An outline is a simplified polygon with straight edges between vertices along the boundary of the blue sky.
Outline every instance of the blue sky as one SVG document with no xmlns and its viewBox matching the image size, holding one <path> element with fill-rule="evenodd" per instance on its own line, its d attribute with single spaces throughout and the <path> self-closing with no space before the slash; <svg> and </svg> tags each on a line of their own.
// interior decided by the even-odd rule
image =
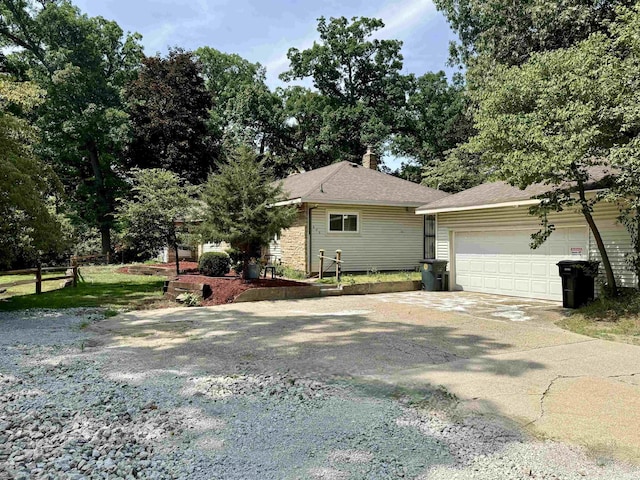
<svg viewBox="0 0 640 480">
<path fill-rule="evenodd" d="M 209 46 L 228 53 L 236 53 L 253 62 L 259 62 L 267 68 L 267 82 L 272 87 L 283 85 L 277 78 L 289 66 L 285 55 L 290 47 L 307 48 L 317 39 L 317 17 L 362 16 L 381 18 L 387 26 L 376 36 L 403 40 L 404 73 L 422 74 L 428 71 L 444 70 L 450 74 L 453 70 L 446 66 L 449 42 L 455 38 L 444 18 L 436 9 L 432 0 L 74 0 L 75 5 L 91 16 L 99 15 L 117 22 L 125 31 L 135 31 L 142 34 L 146 54 L 165 53 L 170 46 L 178 46 L 189 50 L 204 46 Z M 398 162 L 387 162 L 391 166 Z"/>
<path fill-rule="evenodd" d="M 387 26 L 378 37 L 399 39 L 404 42 L 405 72 L 421 74 L 427 71 L 450 70 L 446 66 L 449 41 L 455 38 L 444 19 L 430 0 L 189 0 L 74 0 L 75 4 L 84 12 L 92 16 L 100 15 L 118 22 L 123 29 L 142 33 L 146 54 L 164 53 L 169 46 L 179 46 L 189 50 L 207 45 L 228 53 L 237 53 L 243 57 L 266 66 L 270 86 L 280 85 L 277 75 L 287 69 L 286 51 L 293 46 L 302 49 L 311 45 L 317 38 L 316 26 L 318 17 L 363 16 L 382 18 Z"/>
</svg>

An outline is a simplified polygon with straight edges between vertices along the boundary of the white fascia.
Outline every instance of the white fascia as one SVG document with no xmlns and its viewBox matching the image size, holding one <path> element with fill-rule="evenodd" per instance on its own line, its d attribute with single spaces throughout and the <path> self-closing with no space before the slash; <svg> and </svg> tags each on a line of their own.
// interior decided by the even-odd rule
<svg viewBox="0 0 640 480">
<path fill-rule="evenodd" d="M 274 203 L 275 204 L 270 205 L 270 207 L 285 206 L 290 205 L 301 204 L 303 199 L 299 198 L 294 198 L 296 199 L 291 199 Z"/>
<path fill-rule="evenodd" d="M 485 209 L 508 207 L 530 206 L 539 204 L 542 201 L 539 199 L 532 199 L 528 200 L 525 200 L 492 204 L 475 205 L 460 207 L 447 207 L 432 209 L 416 210 L 416 214 L 423 215 L 430 215 L 440 213 L 455 212 L 476 210 Z"/>
</svg>

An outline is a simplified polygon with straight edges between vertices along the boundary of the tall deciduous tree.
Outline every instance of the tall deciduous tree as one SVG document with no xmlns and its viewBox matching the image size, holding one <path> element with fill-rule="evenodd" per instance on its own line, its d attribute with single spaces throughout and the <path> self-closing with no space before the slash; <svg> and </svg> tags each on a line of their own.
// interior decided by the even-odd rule
<svg viewBox="0 0 640 480">
<path fill-rule="evenodd" d="M 322 167 L 341 160 L 341 149 L 329 140 L 332 135 L 329 131 L 329 125 L 324 124 L 324 116 L 332 108 L 330 98 L 302 86 L 292 86 L 277 91 L 278 96 L 282 99 L 285 121 L 278 152 L 283 164 L 281 168 L 299 172 L 306 171 Z"/>
<path fill-rule="evenodd" d="M 122 200 L 118 208 L 117 217 L 123 228 L 123 239 L 127 247 L 134 249 L 141 254 L 150 256 L 156 253 L 164 247 L 173 248 L 176 258 L 176 275 L 180 274 L 178 247 L 182 235 L 187 233 L 186 226 L 193 216 L 196 192 L 195 187 L 189 185 L 175 173 L 162 169 L 133 169 L 132 174 L 132 187 L 131 196 Z"/>
<path fill-rule="evenodd" d="M 63 247 L 60 225 L 52 213 L 51 196 L 57 193 L 58 180 L 52 170 L 37 160 L 33 152 L 33 144 L 37 138 L 37 133 L 27 121 L 19 117 L 15 113 L 28 111 L 42 101 L 42 92 L 33 84 L 14 81 L 6 75 L 0 74 L 0 220 L 0 266 L 7 267 L 18 258 L 26 260 L 34 260 L 40 252 L 45 253 L 55 252 Z"/>
<path fill-rule="evenodd" d="M 4 0 L 0 6 L 0 38 L 4 44 L 18 50 L 7 55 L 9 65 L 21 74 L 28 74 L 46 93 L 46 100 L 38 110 L 38 122 L 42 135 L 39 152 L 54 168 L 63 183 L 73 209 L 83 221 L 98 228 L 101 233 L 103 253 L 110 250 L 115 200 L 123 186 L 118 172 L 122 150 L 127 139 L 128 119 L 123 109 L 122 88 L 131 77 L 142 56 L 138 35 L 125 35 L 117 24 L 99 17 L 89 17 L 83 14 L 67 0 L 49 0 L 43 3 L 30 0 Z"/>
<path fill-rule="evenodd" d="M 465 86 L 461 76 L 455 75 L 453 82 L 449 82 L 444 72 L 426 74 L 417 78 L 412 78 L 406 107 L 405 126 L 402 132 L 394 137 L 391 150 L 400 155 L 412 158 L 422 169 L 422 184 L 449 192 L 456 192 L 482 183 L 484 175 L 479 164 L 477 155 L 463 154 L 446 157 L 452 149 L 467 141 L 473 132 L 473 128 L 469 108 L 469 103 L 464 91 Z M 405 166 L 405 172 L 412 170 Z"/>
<path fill-rule="evenodd" d="M 171 50 L 166 59 L 159 56 L 145 58 L 136 78 L 126 87 L 126 96 L 132 128 L 132 139 L 129 146 L 127 160 L 129 165 L 140 168 L 160 168 L 172 171 L 193 183 L 202 183 L 214 165 L 214 155 L 207 123 L 212 103 L 210 94 L 206 90 L 201 68 L 193 54 L 179 50 Z"/>
<path fill-rule="evenodd" d="M 301 51 L 295 48 L 289 50 L 290 69 L 280 76 L 285 81 L 310 78 L 320 94 L 327 98 L 329 105 L 324 111 L 321 138 L 322 143 L 339 148 L 342 159 L 360 161 L 367 145 L 373 145 L 379 148 L 386 142 L 399 125 L 398 118 L 404 107 L 407 78 L 401 74 L 403 56 L 400 52 L 402 42 L 395 40 L 380 40 L 373 37 L 374 33 L 385 26 L 380 19 L 364 18 L 354 18 L 350 21 L 344 17 L 327 19 L 320 17 L 318 24 L 319 40 L 311 48 Z"/>
<path fill-rule="evenodd" d="M 210 111 L 210 126 L 213 137 L 221 143 L 231 121 L 228 110 L 232 108 L 231 104 L 245 89 L 263 85 L 265 80 L 265 69 L 258 63 L 252 63 L 236 54 L 228 54 L 217 50 L 211 47 L 200 47 L 194 53 L 200 64 L 206 88 L 213 100 L 213 105 Z"/>
<path fill-rule="evenodd" d="M 297 212 L 295 207 L 274 207 L 276 203 L 283 200 L 283 193 L 280 185 L 274 184 L 273 177 L 263 161 L 258 161 L 255 153 L 247 148 L 242 148 L 229 158 L 229 163 L 221 164 L 219 173 L 211 175 L 203 190 L 202 199 L 205 205 L 203 220 L 203 231 L 207 240 L 228 242 L 233 248 L 240 250 L 243 254 L 245 273 L 250 257 L 259 255 L 260 247 L 267 245 L 275 235 L 292 225 Z"/>
<path fill-rule="evenodd" d="M 451 45 L 452 60 L 466 64 L 477 55 L 485 55 L 498 63 L 510 65 L 519 65 L 526 61 L 532 53 L 570 47 L 576 43 L 587 38 L 592 33 L 605 31 L 608 25 L 616 16 L 616 7 L 633 5 L 635 0 L 518 0 L 434 0 L 437 7 L 447 18 L 453 30 L 458 33 L 460 43 Z"/>
<path fill-rule="evenodd" d="M 570 48 L 532 55 L 529 61 L 518 67 L 500 66 L 485 80 L 485 87 L 472 93 L 479 106 L 476 118 L 477 136 L 472 140 L 471 148 L 482 153 L 484 159 L 495 167 L 499 177 L 521 187 L 543 182 L 553 188 L 537 210 L 544 216 L 547 212 L 575 208 L 582 212 L 592 232 L 601 256 L 609 287 L 615 293 L 616 283 L 605 246 L 592 215 L 593 207 L 600 197 L 586 195 L 585 188 L 595 167 L 614 169 L 613 193 L 622 206 L 622 217 L 628 219 L 635 246 L 639 247 L 637 232 L 640 199 L 638 150 L 640 131 L 640 116 L 638 88 L 640 84 L 640 43 L 636 37 L 640 23 L 640 8 L 621 10 L 620 20 L 608 35 L 598 33 Z M 535 240 L 540 243 L 552 232 L 552 227 L 543 221 L 543 228 Z"/>
</svg>

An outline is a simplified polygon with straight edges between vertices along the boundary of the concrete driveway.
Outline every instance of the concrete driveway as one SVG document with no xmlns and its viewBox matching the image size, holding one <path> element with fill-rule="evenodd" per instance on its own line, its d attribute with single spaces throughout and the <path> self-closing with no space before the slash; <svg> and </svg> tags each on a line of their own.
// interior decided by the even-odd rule
<svg viewBox="0 0 640 480">
<path fill-rule="evenodd" d="M 428 385 L 442 385 L 472 409 L 502 415 L 543 436 L 570 441 L 621 458 L 640 459 L 640 347 L 595 340 L 559 329 L 552 323 L 564 314 L 558 304 L 460 292 L 456 293 L 410 292 L 406 293 L 239 304 L 207 308 L 133 312 L 98 323 L 94 328 L 110 346 L 131 349 L 125 360 L 130 368 L 148 369 L 186 366 L 222 369 L 238 373 L 255 370 L 279 372 L 288 371 L 321 379 L 347 378 L 418 390 Z"/>
</svg>

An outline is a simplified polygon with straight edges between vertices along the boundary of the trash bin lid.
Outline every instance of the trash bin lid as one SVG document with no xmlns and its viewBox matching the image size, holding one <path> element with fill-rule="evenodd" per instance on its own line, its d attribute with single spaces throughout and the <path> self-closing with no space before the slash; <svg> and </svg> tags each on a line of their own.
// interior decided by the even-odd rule
<svg viewBox="0 0 640 480">
<path fill-rule="evenodd" d="M 600 262 L 596 262 L 581 260 L 562 260 L 557 263 L 557 266 L 590 266 L 594 264 L 594 263 L 598 263 Z"/>
<path fill-rule="evenodd" d="M 445 264 L 449 262 L 447 260 L 435 259 L 423 259 L 418 263 L 429 264 L 440 264 L 444 263 Z"/>
</svg>

